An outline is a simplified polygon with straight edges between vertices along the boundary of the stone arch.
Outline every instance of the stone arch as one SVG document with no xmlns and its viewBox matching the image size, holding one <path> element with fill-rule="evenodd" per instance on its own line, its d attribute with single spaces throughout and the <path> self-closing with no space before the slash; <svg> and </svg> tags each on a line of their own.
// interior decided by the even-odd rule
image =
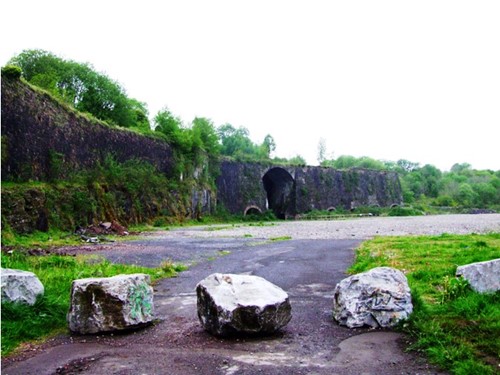
<svg viewBox="0 0 500 375">
<path fill-rule="evenodd" d="M 336 207 L 332 206 L 328 207 L 327 210 L 328 212 L 332 212 L 336 211 Z"/>
<path fill-rule="evenodd" d="M 295 216 L 296 212 L 296 206 L 295 181 L 288 171 L 279 167 L 275 167 L 268 170 L 264 175 L 262 179 L 267 196 L 268 206 L 278 218 L 283 219 L 290 216 Z"/>
<path fill-rule="evenodd" d="M 262 214 L 262 211 L 258 206 L 254 205 L 249 205 L 251 206 L 247 206 L 244 211 L 244 216 L 251 214 Z"/>
</svg>

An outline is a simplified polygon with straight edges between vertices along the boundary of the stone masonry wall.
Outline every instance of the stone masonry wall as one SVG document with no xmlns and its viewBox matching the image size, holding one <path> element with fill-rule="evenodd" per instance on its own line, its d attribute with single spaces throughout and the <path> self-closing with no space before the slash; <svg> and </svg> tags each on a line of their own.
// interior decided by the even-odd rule
<svg viewBox="0 0 500 375">
<path fill-rule="evenodd" d="M 164 141 L 143 136 L 134 132 L 108 126 L 97 121 L 92 121 L 59 103 L 49 95 L 34 89 L 18 79 L 2 78 L 1 89 L 2 177 L 2 181 L 14 180 L 19 181 L 33 180 L 38 181 L 47 180 L 52 172 L 55 154 L 61 158 L 61 176 L 64 177 L 64 172 L 85 169 L 94 166 L 96 162 L 101 161 L 109 154 L 113 155 L 117 161 L 122 162 L 134 158 L 146 161 L 153 164 L 162 172 L 168 175 L 172 170 L 174 163 L 170 146 Z"/>
<path fill-rule="evenodd" d="M 316 167 L 306 167 L 274 166 L 263 164 L 225 161 L 221 165 L 221 173 L 217 180 L 217 200 L 230 212 L 236 214 L 242 214 L 250 207 L 258 207 L 263 213 L 268 207 L 268 192 L 265 188 L 263 181 L 264 176 L 276 169 L 282 169 L 281 173 L 275 173 L 275 180 L 287 173 L 293 181 L 293 188 L 291 193 L 287 191 L 280 192 L 280 183 L 276 181 L 276 191 L 273 195 L 290 194 L 290 205 L 282 214 L 287 217 L 313 210 L 326 210 L 332 208 L 341 208 L 350 209 L 362 206 L 375 206 L 386 207 L 402 203 L 402 191 L 397 173 L 362 169 L 355 169 L 342 171 L 330 168 Z"/>
</svg>

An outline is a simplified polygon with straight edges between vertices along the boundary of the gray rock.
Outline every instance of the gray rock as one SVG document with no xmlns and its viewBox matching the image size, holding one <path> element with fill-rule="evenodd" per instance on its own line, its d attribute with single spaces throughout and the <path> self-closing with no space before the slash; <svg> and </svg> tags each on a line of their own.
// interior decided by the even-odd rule
<svg viewBox="0 0 500 375">
<path fill-rule="evenodd" d="M 366 272 L 354 275 L 342 280 L 335 288 L 333 306 L 333 317 L 340 324 L 350 328 L 366 326 L 379 327 L 391 327 L 395 325 L 401 320 L 407 318 L 413 310 L 410 290 L 406 277 L 401 271 L 388 267 L 378 267 Z"/>
<path fill-rule="evenodd" d="M 38 296 L 44 295 L 44 287 L 38 278 L 34 273 L 26 271 L 13 269 L 7 269 L 1 268 L 1 298 L 2 302 L 24 303 L 30 305 L 34 305 Z"/>
<path fill-rule="evenodd" d="M 494 260 L 474 263 L 457 267 L 456 276 L 461 276 L 466 279 L 475 291 L 482 293 L 494 292 L 500 290 L 500 258 Z"/>
<path fill-rule="evenodd" d="M 149 275 L 143 274 L 132 274 L 130 275 L 122 275 L 106 278 L 91 278 L 74 280 L 72 286 L 70 308 L 67 318 L 71 331 L 82 334 L 87 334 L 136 328 L 151 322 L 153 318 L 153 288 L 149 285 L 150 281 Z"/>
<path fill-rule="evenodd" d="M 291 307 L 287 293 L 277 286 L 260 277 L 251 275 L 221 274 L 217 273 L 209 276 L 200 282 L 196 288 L 198 317 L 205 330 L 215 335 L 224 336 L 240 333 L 245 334 L 267 334 L 275 332 L 285 326 L 291 320 Z"/>
</svg>

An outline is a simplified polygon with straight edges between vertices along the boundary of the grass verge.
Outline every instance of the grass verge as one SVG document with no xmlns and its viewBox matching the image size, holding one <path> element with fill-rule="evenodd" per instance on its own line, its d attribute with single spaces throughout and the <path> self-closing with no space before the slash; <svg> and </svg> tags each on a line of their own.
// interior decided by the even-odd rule
<svg viewBox="0 0 500 375">
<path fill-rule="evenodd" d="M 16 250 L 11 255 L 2 254 L 1 264 L 3 268 L 14 268 L 34 272 L 38 277 L 44 286 L 45 290 L 44 296 L 38 299 L 34 306 L 30 306 L 2 302 L 2 312 L 1 329 L 2 333 L 1 348 L 2 356 L 9 354 L 23 343 L 44 338 L 67 329 L 66 316 L 69 309 L 71 285 L 72 281 L 76 279 L 91 277 L 108 277 L 120 274 L 142 273 L 150 274 L 152 281 L 162 278 L 175 276 L 177 272 L 184 270 L 183 266 L 166 261 L 159 268 L 154 268 L 117 264 L 113 264 L 106 260 L 95 256 L 79 256 L 75 257 L 55 255 L 41 256 L 30 256 Z"/>
<path fill-rule="evenodd" d="M 451 235 L 407 237 L 380 237 L 363 243 L 357 251 L 356 260 L 349 272 L 356 273 L 380 266 L 390 266 L 404 271 L 408 279 L 412 293 L 414 311 L 409 320 L 402 325 L 402 329 L 413 337 L 416 342 L 409 348 L 425 353 L 431 361 L 454 374 L 496 374 L 500 364 L 500 292 L 485 294 L 474 293 L 465 281 L 454 277 L 457 266 L 482 261 L 500 258 L 500 233 L 481 235 Z"/>
</svg>

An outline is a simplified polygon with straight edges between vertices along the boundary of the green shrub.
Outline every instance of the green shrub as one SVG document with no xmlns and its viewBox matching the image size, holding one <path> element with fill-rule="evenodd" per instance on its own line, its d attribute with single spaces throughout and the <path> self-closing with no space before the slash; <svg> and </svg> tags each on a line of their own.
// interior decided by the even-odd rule
<svg viewBox="0 0 500 375">
<path fill-rule="evenodd" d="M 422 212 L 411 207 L 401 207 L 397 206 L 392 208 L 391 209 L 388 214 L 388 216 L 419 216 L 423 214 Z"/>
<path fill-rule="evenodd" d="M 12 65 L 7 65 L 1 69 L 1 74 L 2 78 L 14 79 L 18 79 L 22 76 L 22 71 L 20 67 Z"/>
</svg>

